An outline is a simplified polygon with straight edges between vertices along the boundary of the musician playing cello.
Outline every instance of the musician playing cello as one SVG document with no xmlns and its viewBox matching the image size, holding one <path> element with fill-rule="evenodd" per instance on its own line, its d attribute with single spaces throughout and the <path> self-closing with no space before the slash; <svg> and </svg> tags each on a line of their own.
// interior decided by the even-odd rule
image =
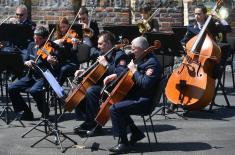
<svg viewBox="0 0 235 155">
<path fill-rule="evenodd" d="M 120 153 L 124 152 L 128 150 L 128 145 L 131 144 L 131 145 L 144 138 L 145 136 L 136 126 L 130 116 L 131 115 L 140 115 L 149 113 L 151 107 L 152 101 L 154 94 L 155 87 L 161 77 L 161 66 L 157 59 L 154 55 L 150 53 L 136 64 L 134 64 L 132 60 L 128 65 L 129 70 L 133 73 L 133 77 L 134 85 L 131 90 L 127 95 L 124 100 L 112 105 L 110 108 L 110 112 L 113 128 L 113 137 L 119 137 L 119 141 L 117 145 L 109 149 L 112 152 Z M 148 43 L 145 37 L 136 37 L 132 42 L 131 47 L 131 51 L 134 55 L 135 59 L 141 56 L 148 47 Z M 104 79 L 104 85 L 116 78 L 117 76 L 116 74 L 112 74 Z M 129 142 L 127 136 L 127 128 L 129 125 L 131 132 L 131 137 Z"/>
<path fill-rule="evenodd" d="M 99 106 L 100 92 L 101 91 L 103 84 L 103 79 L 107 76 L 111 74 L 119 74 L 125 69 L 126 65 L 126 54 L 122 51 L 118 49 L 118 50 L 111 52 L 107 57 L 101 56 L 113 48 L 115 42 L 115 38 L 114 34 L 108 31 L 104 31 L 99 34 L 98 41 L 98 48 L 100 51 L 100 55 L 97 59 L 98 63 L 108 68 L 106 72 L 96 85 L 91 86 L 86 92 L 86 94 L 85 98 L 82 102 L 77 108 L 81 111 L 81 110 L 85 110 L 85 122 L 81 124 L 81 125 L 74 128 L 74 132 L 77 133 L 84 133 L 84 131 L 90 130 L 94 128 L 97 124 L 94 120 L 99 110 L 100 104 Z M 75 76 L 77 76 L 83 72 L 82 70 L 79 70 L 75 72 Z M 101 128 L 101 126 L 100 126 L 96 128 L 95 135 Z M 85 109 L 81 109 L 80 105 L 86 106 L 85 107 Z"/>
<path fill-rule="evenodd" d="M 34 118 L 33 114 L 30 108 L 29 108 L 20 94 L 20 92 L 24 91 L 29 88 L 30 88 L 30 93 L 33 97 L 36 102 L 38 110 L 41 112 L 42 116 L 46 115 L 46 118 L 49 114 L 49 108 L 46 104 L 46 109 L 44 111 L 43 105 L 48 103 L 45 100 L 45 96 L 43 91 L 42 90 L 43 87 L 45 83 L 45 81 L 40 73 L 33 69 L 33 64 L 35 64 L 34 60 L 37 56 L 37 51 L 43 46 L 47 39 L 49 34 L 48 30 L 44 27 L 40 26 L 35 29 L 34 34 L 34 42 L 30 43 L 27 50 L 27 57 L 24 62 L 25 66 L 31 69 L 29 73 L 25 76 L 20 79 L 9 85 L 8 89 L 10 98 L 11 99 L 14 110 L 17 113 L 23 111 L 23 113 L 21 119 L 24 120 L 33 120 Z M 50 69 L 52 72 L 52 68 L 51 66 L 55 65 L 57 60 L 52 56 L 48 56 L 45 60 L 40 57 L 36 63 L 41 69 Z"/>
<path fill-rule="evenodd" d="M 207 18 L 207 9 L 204 5 L 200 4 L 196 6 L 194 10 L 195 22 L 187 27 L 187 31 L 184 37 L 181 41 L 181 43 L 182 43 L 184 47 L 188 41 L 195 36 L 200 32 Z M 213 19 L 210 22 L 207 30 L 210 32 L 212 39 L 216 41 L 216 36 L 218 36 L 218 33 L 226 33 L 232 30 L 231 29 L 231 28 L 225 20 L 223 19 L 218 20 L 219 18 L 216 12 L 211 12 L 212 16 L 217 18 L 217 20 Z M 177 105 L 175 104 L 171 104 L 169 110 L 167 110 L 168 113 L 172 113 L 177 107 Z M 219 67 L 215 67 L 215 74 L 219 74 L 217 70 L 218 68 Z M 225 42 L 227 38 L 223 38 L 222 41 Z M 216 77 L 216 75 L 212 75 L 215 77 Z"/>
</svg>

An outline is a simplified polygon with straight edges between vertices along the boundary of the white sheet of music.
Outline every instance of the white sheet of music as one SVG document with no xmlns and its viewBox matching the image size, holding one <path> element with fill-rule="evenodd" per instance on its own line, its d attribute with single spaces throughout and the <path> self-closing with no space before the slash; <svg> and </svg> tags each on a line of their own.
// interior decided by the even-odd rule
<svg viewBox="0 0 235 155">
<path fill-rule="evenodd" d="M 61 87 L 55 78 L 49 70 L 48 69 L 44 72 L 43 73 L 44 76 L 48 82 L 59 98 L 61 98 L 61 99 L 65 97 L 64 89 Z"/>
</svg>

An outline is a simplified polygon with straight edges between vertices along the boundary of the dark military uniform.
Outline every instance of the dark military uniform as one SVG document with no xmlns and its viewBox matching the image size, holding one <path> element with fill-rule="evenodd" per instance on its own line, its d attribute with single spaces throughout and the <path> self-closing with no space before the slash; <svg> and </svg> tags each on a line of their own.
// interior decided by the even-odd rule
<svg viewBox="0 0 235 155">
<path fill-rule="evenodd" d="M 29 88 L 30 88 L 30 93 L 33 97 L 37 104 L 38 110 L 43 114 L 45 113 L 47 116 L 49 112 L 49 109 L 47 105 L 46 106 L 46 111 L 44 111 L 43 106 L 43 105 L 48 103 L 45 102 L 45 97 L 44 93 L 42 89 L 45 83 L 45 79 L 42 77 L 41 73 L 37 70 L 30 70 L 29 74 L 28 74 L 15 82 L 9 85 L 8 89 L 10 98 L 12 102 L 15 113 L 16 112 L 24 111 L 26 117 L 27 116 L 29 115 L 26 115 L 32 113 L 29 108 L 20 94 L 20 92 L 24 91 Z M 29 44 L 27 51 L 27 56 L 25 57 L 25 61 L 29 60 L 33 60 L 37 57 L 36 53 L 38 49 L 35 48 L 35 43 L 33 42 Z M 52 71 L 51 65 L 48 63 L 46 59 L 45 60 L 40 57 L 37 62 L 37 64 L 42 70 L 49 69 Z"/>
<path fill-rule="evenodd" d="M 124 100 L 115 104 L 110 107 L 111 121 L 112 119 L 113 129 L 113 135 L 116 136 L 120 137 L 122 139 L 127 139 L 127 134 L 126 127 L 131 124 L 134 124 L 133 120 L 131 119 L 130 115 L 140 115 L 148 113 L 151 107 L 152 103 L 152 99 L 154 95 L 154 90 L 156 85 L 160 79 L 161 75 L 161 66 L 157 59 L 153 54 L 149 54 L 147 57 L 137 64 L 137 70 L 134 74 L 133 76 L 133 80 L 135 83 L 134 87 L 133 87 Z M 148 74 L 145 72 L 149 72 Z"/>
<path fill-rule="evenodd" d="M 117 52 L 112 52 L 112 54 L 108 55 L 107 58 L 108 63 L 106 72 L 103 76 L 98 82 L 97 84 L 92 86 L 87 90 L 85 99 L 82 104 L 85 104 L 85 113 L 86 115 L 85 120 L 86 126 L 90 129 L 96 125 L 95 118 L 99 110 L 100 106 L 99 102 L 100 98 L 100 92 L 102 88 L 103 84 L 103 81 L 106 76 L 110 75 L 115 73 L 119 75 L 126 67 L 126 54 L 122 51 L 115 51 Z"/>
<path fill-rule="evenodd" d="M 229 32 L 231 29 L 232 28 L 228 25 L 222 25 L 222 24 L 215 21 L 216 20 L 211 20 L 211 21 L 208 26 L 208 30 L 212 35 L 212 36 L 215 41 L 215 39 L 219 32 L 224 33 Z M 191 24 L 187 27 L 187 31 L 185 36 L 184 37 L 181 41 L 182 44 L 184 45 L 193 37 L 200 33 L 201 27 L 200 29 L 198 25 L 195 21 L 195 23 Z M 226 38 L 227 37 L 223 38 L 226 39 Z"/>
</svg>

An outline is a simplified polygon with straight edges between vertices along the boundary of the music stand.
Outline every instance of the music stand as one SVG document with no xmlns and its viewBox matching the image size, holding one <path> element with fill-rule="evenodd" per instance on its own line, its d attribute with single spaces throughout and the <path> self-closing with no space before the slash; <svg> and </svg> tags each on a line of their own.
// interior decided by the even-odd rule
<svg viewBox="0 0 235 155">
<path fill-rule="evenodd" d="M 79 37 L 82 37 L 83 35 L 82 25 L 80 24 L 73 24 L 71 29 L 74 30 L 75 30 Z M 54 27 L 55 29 L 57 24 L 49 24 L 48 26 L 50 33 L 53 29 Z"/>
<path fill-rule="evenodd" d="M 122 42 L 120 41 L 125 38 L 129 40 L 130 41 L 131 41 L 135 38 L 141 35 L 139 31 L 139 27 L 138 29 L 137 25 L 105 25 L 107 26 L 103 26 L 103 30 L 109 31 L 115 34 L 116 38 L 117 43 L 118 42 Z"/>
<path fill-rule="evenodd" d="M 57 119 L 56 117 L 54 124 L 54 125 L 49 127 L 49 128 L 50 130 L 46 135 L 30 146 L 33 147 L 40 142 L 45 139 L 52 143 L 56 145 L 60 145 L 61 152 L 64 153 L 65 151 L 65 150 L 62 145 L 62 141 L 60 139 L 60 135 L 64 137 L 64 139 L 68 139 L 76 145 L 77 143 L 72 139 L 63 133 L 63 132 L 58 129 L 58 124 Z M 55 104 L 55 116 L 57 116 L 57 104 L 59 100 L 62 101 L 64 101 L 65 97 L 64 89 L 61 87 L 55 78 L 52 74 L 48 69 L 45 71 L 41 70 L 38 66 L 35 66 L 41 73 L 48 83 L 51 88 L 52 88 L 54 92 L 54 96 L 56 97 Z M 47 137 L 52 136 L 54 135 L 56 137 L 55 140 L 55 142 L 51 142 L 53 141 L 47 139 Z M 50 127 L 54 127 L 52 128 L 50 128 Z"/>
<path fill-rule="evenodd" d="M 21 56 L 18 52 L 7 52 L 1 51 L 0 54 L 0 72 L 6 71 L 5 84 L 6 100 L 6 104 L 7 105 L 3 106 L 3 110 L 0 114 L 0 118 L 4 121 L 7 123 L 5 124 L 10 124 L 9 115 L 8 116 L 9 112 L 13 112 L 12 108 L 9 105 L 8 87 L 8 74 L 11 73 L 17 75 L 15 76 L 19 76 L 20 75 L 24 68 L 24 63 Z M 15 120 L 17 119 L 20 122 L 23 127 L 25 127 L 25 126 L 20 119 L 20 113 L 14 117 L 16 118 L 12 120 L 14 121 Z M 2 117 L 4 113 L 5 115 L 5 121 Z"/>
<path fill-rule="evenodd" d="M 178 40 L 182 40 L 184 37 L 187 31 L 187 27 L 186 26 L 183 26 L 179 27 L 172 27 L 172 30 L 176 36 Z"/>
<path fill-rule="evenodd" d="M 167 81 L 167 77 L 170 75 L 171 71 L 167 71 L 167 73 L 164 73 L 165 72 L 164 69 L 168 67 L 172 68 L 174 64 L 174 58 L 175 56 L 179 56 L 184 53 L 184 50 L 180 42 L 177 38 L 175 34 L 171 33 L 159 33 L 155 32 L 157 33 L 147 33 L 145 34 L 148 41 L 150 45 L 154 44 L 155 39 L 156 40 L 159 40 L 161 43 L 161 47 L 153 52 L 157 55 L 157 56 L 159 60 L 162 65 L 163 71 L 163 75 L 162 82 L 164 82 L 166 83 L 162 84 L 163 89 L 162 87 L 163 93 L 162 91 L 163 97 L 163 105 L 154 113 L 149 117 L 152 117 L 161 111 L 162 112 L 161 114 L 166 117 L 166 109 L 170 109 L 169 108 L 166 104 L 167 100 L 165 94 L 165 86 Z M 176 112 L 172 112 L 174 113 L 183 118 L 184 118 L 182 115 Z"/>
<path fill-rule="evenodd" d="M 0 26 L 0 41 L 8 41 L 19 47 L 27 48 L 28 44 L 33 40 L 33 31 L 31 26 L 30 25 L 16 24 L 5 24 L 5 23 Z"/>
</svg>

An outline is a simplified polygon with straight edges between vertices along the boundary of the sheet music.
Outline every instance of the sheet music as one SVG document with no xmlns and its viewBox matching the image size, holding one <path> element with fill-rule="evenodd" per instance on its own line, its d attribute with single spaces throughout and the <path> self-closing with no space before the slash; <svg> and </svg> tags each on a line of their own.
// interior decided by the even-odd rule
<svg viewBox="0 0 235 155">
<path fill-rule="evenodd" d="M 63 99 L 65 97 L 65 93 L 64 90 L 59 84 L 55 78 L 49 70 L 48 69 L 44 72 L 43 73 L 43 74 L 46 79 L 52 88 L 60 99 Z"/>
</svg>

